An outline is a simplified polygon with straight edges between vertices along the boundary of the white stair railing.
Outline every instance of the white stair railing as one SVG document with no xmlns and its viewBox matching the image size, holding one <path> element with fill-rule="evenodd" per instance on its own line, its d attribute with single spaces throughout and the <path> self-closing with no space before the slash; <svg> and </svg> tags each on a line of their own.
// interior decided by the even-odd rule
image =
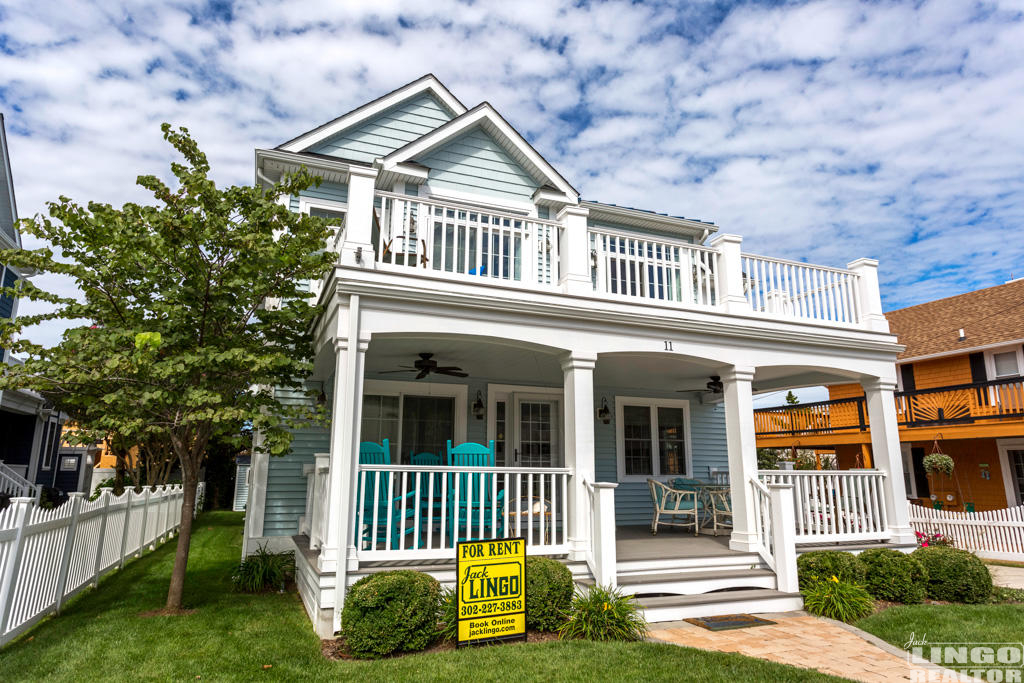
<svg viewBox="0 0 1024 683">
<path fill-rule="evenodd" d="M 586 553 L 587 562 L 595 581 L 599 585 L 613 588 L 617 586 L 617 556 L 616 543 L 615 490 L 619 484 L 608 482 L 592 482 L 585 480 L 583 482 L 589 498 L 590 543 Z"/>
<path fill-rule="evenodd" d="M 11 497 L 28 497 L 32 498 L 36 497 L 36 486 L 25 478 L 11 467 L 0 461 L 0 493 L 4 493 Z"/>
<path fill-rule="evenodd" d="M 768 470 L 758 472 L 765 484 L 788 484 L 793 486 L 794 510 L 794 525 L 797 543 L 885 540 L 891 535 L 887 525 L 884 490 L 886 473 L 878 470 Z"/>
<path fill-rule="evenodd" d="M 783 592 L 794 593 L 799 590 L 796 561 L 796 543 L 793 520 L 794 513 L 793 488 L 792 484 L 772 484 L 766 485 L 757 478 L 750 479 L 755 526 L 754 532 L 759 544 L 759 553 L 766 564 L 772 569 L 776 576 L 777 589 Z"/>
</svg>

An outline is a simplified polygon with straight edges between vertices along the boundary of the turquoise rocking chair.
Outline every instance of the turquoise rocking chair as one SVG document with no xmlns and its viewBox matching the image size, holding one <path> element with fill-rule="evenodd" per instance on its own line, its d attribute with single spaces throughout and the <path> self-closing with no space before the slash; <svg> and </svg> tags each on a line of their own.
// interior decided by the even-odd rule
<svg viewBox="0 0 1024 683">
<path fill-rule="evenodd" d="M 399 549 L 402 532 L 402 518 L 405 518 L 405 536 L 415 538 L 415 491 L 408 491 L 403 497 L 396 476 L 394 496 L 389 494 L 389 477 L 381 472 L 362 473 L 359 493 L 364 525 L 362 533 L 362 544 L 365 549 L 371 549 L 376 529 L 376 538 L 383 542 L 390 536 L 392 550 Z M 388 439 L 384 439 L 382 444 L 371 442 L 361 442 L 359 449 L 359 463 L 373 465 L 390 465 L 391 461 Z M 391 509 L 391 524 L 388 530 L 388 514 Z M 411 539 L 406 539 L 406 548 L 411 548 Z M 374 503 L 374 494 L 377 490 L 376 509 Z M 374 511 L 378 516 L 374 524 Z"/>
<path fill-rule="evenodd" d="M 500 489 L 494 498 L 494 474 L 465 472 L 451 474 L 448 484 L 448 537 L 450 542 L 488 538 L 494 535 L 493 520 L 501 521 L 500 509 L 504 499 L 504 491 Z M 495 467 L 494 440 L 489 441 L 487 446 L 469 441 L 454 448 L 450 439 L 447 443 L 447 462 L 450 467 Z M 469 533 L 476 533 L 476 538 L 470 538 Z"/>
</svg>

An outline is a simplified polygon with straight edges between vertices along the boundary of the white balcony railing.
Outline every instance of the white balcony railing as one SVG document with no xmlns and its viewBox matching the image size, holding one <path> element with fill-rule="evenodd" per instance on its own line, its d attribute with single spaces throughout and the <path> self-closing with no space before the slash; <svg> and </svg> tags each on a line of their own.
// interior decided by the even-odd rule
<svg viewBox="0 0 1024 683">
<path fill-rule="evenodd" d="M 755 312 L 827 322 L 853 324 L 860 322 L 861 316 L 860 292 L 857 274 L 852 271 L 811 265 L 794 261 L 743 254 L 741 259 L 744 287 L 747 300 Z"/>
<path fill-rule="evenodd" d="M 374 226 L 378 263 L 394 267 L 513 283 L 529 286 L 550 286 L 558 282 L 559 246 L 559 223 L 504 212 L 389 193 L 377 192 L 379 224 Z"/>
<path fill-rule="evenodd" d="M 787 484 L 793 486 L 794 522 L 797 543 L 879 540 L 889 539 L 883 487 L 886 473 L 876 470 L 792 470 L 788 471 L 760 471 L 759 475 L 764 484 Z"/>
<path fill-rule="evenodd" d="M 714 306 L 718 304 L 718 291 L 719 254 L 716 250 L 679 241 L 618 233 L 611 231 L 590 229 L 590 234 L 596 292 L 606 295 L 676 303 L 693 306 Z"/>
<path fill-rule="evenodd" d="M 389 465 L 359 465 L 357 481 L 357 501 L 354 530 L 359 561 L 410 559 L 451 559 L 458 540 L 515 537 L 525 538 L 529 554 L 561 555 L 568 551 L 567 528 L 568 503 L 567 490 L 570 469 L 556 468 L 453 467 Z"/>
</svg>

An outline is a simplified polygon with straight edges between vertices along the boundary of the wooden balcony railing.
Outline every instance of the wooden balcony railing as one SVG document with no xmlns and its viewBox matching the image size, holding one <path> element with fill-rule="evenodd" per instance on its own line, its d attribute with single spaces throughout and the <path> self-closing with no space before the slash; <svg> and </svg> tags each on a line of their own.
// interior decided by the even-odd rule
<svg viewBox="0 0 1024 683">
<path fill-rule="evenodd" d="M 898 424 L 906 428 L 981 423 L 1010 419 L 1024 419 L 1024 378 L 1018 377 L 895 393 Z M 810 435 L 847 433 L 869 429 L 869 424 L 864 396 L 812 403 L 758 409 L 754 411 L 756 433 L 760 436 Z"/>
</svg>

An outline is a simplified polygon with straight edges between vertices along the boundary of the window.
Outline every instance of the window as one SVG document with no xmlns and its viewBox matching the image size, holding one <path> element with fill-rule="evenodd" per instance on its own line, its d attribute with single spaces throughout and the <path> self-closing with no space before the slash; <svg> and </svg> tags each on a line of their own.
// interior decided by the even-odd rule
<svg viewBox="0 0 1024 683">
<path fill-rule="evenodd" d="M 361 441 L 369 441 L 380 443 L 385 439 L 389 440 L 392 462 L 397 462 L 396 458 L 399 444 L 399 396 L 369 395 L 364 395 L 361 426 Z"/>
<path fill-rule="evenodd" d="M 61 426 L 59 422 L 51 419 L 44 424 L 40 442 L 40 449 L 42 468 L 49 471 L 53 466 L 54 460 L 58 452 L 61 434 Z"/>
<path fill-rule="evenodd" d="M 448 440 L 454 440 L 454 427 L 455 399 L 451 397 L 420 396 L 406 395 L 403 399 L 401 444 L 403 452 L 400 457 L 402 463 L 408 463 L 411 455 L 423 452 L 445 455 Z"/>
<path fill-rule="evenodd" d="M 1024 366 L 1024 350 L 1019 346 L 1014 347 L 1004 347 L 986 353 L 986 361 L 989 378 L 996 379 L 1021 376 Z"/>
<path fill-rule="evenodd" d="M 466 426 L 466 401 L 467 389 L 465 385 L 441 385 L 424 382 L 397 382 L 381 380 L 366 380 L 362 410 L 360 440 L 379 443 L 388 438 L 392 464 L 408 464 L 411 455 L 423 452 L 437 453 L 444 457 L 448 439 L 458 444 L 465 440 Z"/>
<path fill-rule="evenodd" d="M 76 471 L 78 468 L 78 456 L 66 456 L 61 458 L 60 465 L 60 471 Z"/>
<path fill-rule="evenodd" d="M 618 470 L 619 480 L 639 480 L 651 477 L 666 477 L 687 475 L 691 472 L 689 438 L 689 405 L 686 401 L 658 399 L 616 397 L 617 416 L 616 425 L 618 445 Z"/>
</svg>

